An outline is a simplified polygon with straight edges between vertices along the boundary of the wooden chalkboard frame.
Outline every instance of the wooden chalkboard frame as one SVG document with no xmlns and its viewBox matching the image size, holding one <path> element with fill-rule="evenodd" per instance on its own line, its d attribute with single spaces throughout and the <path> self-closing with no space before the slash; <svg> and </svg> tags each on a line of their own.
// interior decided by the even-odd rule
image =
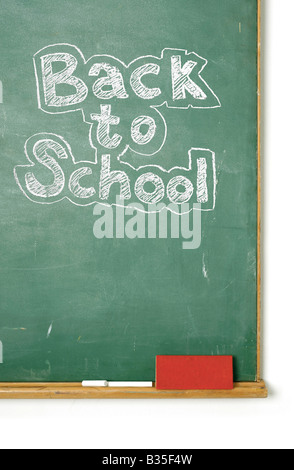
<svg viewBox="0 0 294 470">
<path fill-rule="evenodd" d="M 258 157 L 257 171 L 258 181 L 258 235 L 257 233 L 258 247 L 257 278 L 257 367 L 256 382 L 238 382 L 234 384 L 233 390 L 225 391 L 219 390 L 215 391 L 189 390 L 182 391 L 170 390 L 165 391 L 157 390 L 154 383 L 152 388 L 136 387 L 138 388 L 94 387 L 83 387 L 81 383 L 1 383 L 0 390 L 0 399 L 182 399 L 225 398 L 267 398 L 268 392 L 265 384 L 261 377 L 261 95 L 261 0 L 257 0 L 258 22 Z"/>
</svg>

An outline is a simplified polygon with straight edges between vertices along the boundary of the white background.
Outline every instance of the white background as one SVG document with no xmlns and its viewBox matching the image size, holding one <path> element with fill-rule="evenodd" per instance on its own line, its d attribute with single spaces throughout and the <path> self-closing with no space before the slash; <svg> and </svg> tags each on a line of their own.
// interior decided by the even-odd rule
<svg viewBox="0 0 294 470">
<path fill-rule="evenodd" d="M 263 376 L 269 388 L 270 396 L 267 400 L 218 401 L 214 400 L 196 401 L 46 401 L 39 402 L 5 401 L 0 403 L 0 448 L 65 448 L 134 449 L 153 448 L 182 449 L 245 448 L 250 449 L 293 448 L 294 440 L 293 424 L 294 416 L 294 359 L 293 352 L 294 322 L 294 282 L 293 265 L 294 225 L 293 206 L 294 184 L 294 54 L 294 0 L 263 0 L 263 51 L 264 61 L 263 72 L 264 124 L 263 147 L 263 195 L 264 203 L 263 226 L 264 271 L 263 276 L 264 315 L 263 328 Z"/>
</svg>

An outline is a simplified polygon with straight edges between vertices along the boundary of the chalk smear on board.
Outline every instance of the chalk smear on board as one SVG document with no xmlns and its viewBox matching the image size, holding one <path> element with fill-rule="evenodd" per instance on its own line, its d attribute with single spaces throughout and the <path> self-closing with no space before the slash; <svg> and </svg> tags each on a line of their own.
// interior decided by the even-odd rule
<svg viewBox="0 0 294 470">
<path fill-rule="evenodd" d="M 1 340 L 0 343 L 0 364 L 3 364 L 3 345 Z"/>
<path fill-rule="evenodd" d="M 47 334 L 47 338 L 48 340 L 50 336 L 53 328 L 53 324 L 52 322 L 48 330 Z"/>
<path fill-rule="evenodd" d="M 6 125 L 7 117 L 6 112 L 4 106 L 1 106 L 0 111 L 1 111 L 0 116 L 0 132 L 2 139 L 5 135 L 6 129 Z M 1 80 L 0 81 L 0 105 L 4 104 L 3 103 L 3 84 Z"/>
<path fill-rule="evenodd" d="M 205 255 L 203 252 L 202 265 L 202 272 L 205 279 L 209 280 L 208 272 L 205 262 Z"/>
<path fill-rule="evenodd" d="M 5 137 L 6 131 L 7 115 L 4 106 L 0 106 L 0 135 L 3 139 Z M 0 101 L 0 105 L 2 104 Z"/>
<path fill-rule="evenodd" d="M 221 291 L 222 292 L 226 291 L 230 286 L 234 284 L 234 281 L 230 281 Z"/>
<path fill-rule="evenodd" d="M 3 139 L 5 137 L 6 129 L 6 125 L 7 117 L 6 112 L 3 106 L 2 108 L 1 106 L 0 111 L 0 134 Z"/>
<path fill-rule="evenodd" d="M 14 328 L 4 327 L 3 328 L 4 330 L 11 331 L 27 331 L 27 329 L 23 327 Z"/>
<path fill-rule="evenodd" d="M 257 263 L 256 254 L 255 250 L 251 250 L 248 252 L 247 259 L 247 263 L 249 271 L 253 276 L 257 276 Z"/>
</svg>

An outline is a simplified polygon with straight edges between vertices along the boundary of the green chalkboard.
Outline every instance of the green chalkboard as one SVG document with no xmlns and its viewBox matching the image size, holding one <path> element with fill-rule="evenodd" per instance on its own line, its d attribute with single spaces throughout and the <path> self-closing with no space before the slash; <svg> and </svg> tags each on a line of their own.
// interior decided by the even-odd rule
<svg viewBox="0 0 294 470">
<path fill-rule="evenodd" d="M 155 380 L 155 355 L 233 355 L 235 381 L 256 381 L 257 372 L 257 0 L 107 0 L 8 0 L 0 0 L 0 238 L 0 382 L 66 382 L 88 380 Z"/>
</svg>

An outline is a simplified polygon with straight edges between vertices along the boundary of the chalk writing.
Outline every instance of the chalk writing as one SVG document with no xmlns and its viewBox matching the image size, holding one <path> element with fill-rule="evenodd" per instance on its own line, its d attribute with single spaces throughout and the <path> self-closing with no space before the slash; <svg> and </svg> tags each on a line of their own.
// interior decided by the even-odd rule
<svg viewBox="0 0 294 470">
<path fill-rule="evenodd" d="M 63 114 L 80 111 L 84 122 L 90 125 L 89 144 L 95 151 L 95 162 L 84 161 L 81 155 L 74 157 L 69 143 L 61 136 L 45 132 L 33 135 L 25 143 L 26 164 L 17 166 L 14 171 L 16 181 L 23 192 L 31 201 L 42 204 L 51 204 L 66 199 L 79 206 L 101 203 L 109 205 L 117 205 L 117 195 L 121 199 L 145 204 L 147 213 L 149 205 L 163 202 L 167 204 L 201 204 L 201 210 L 213 210 L 215 206 L 216 184 L 215 153 L 209 149 L 193 148 L 189 150 L 189 167 L 176 166 L 168 170 L 161 165 L 150 164 L 142 159 L 142 165 L 133 166 L 120 158 L 129 150 L 140 156 L 156 156 L 162 149 L 167 139 L 167 125 L 160 108 L 164 106 L 177 109 L 200 108 L 216 108 L 221 106 L 219 99 L 201 76 L 208 62 L 195 53 L 179 49 L 164 49 L 160 57 L 150 56 L 139 57 L 128 65 L 111 55 L 96 55 L 87 60 L 77 47 L 69 44 L 59 44 L 46 47 L 34 55 L 34 65 L 39 109 L 48 114 Z M 43 178 L 44 168 L 49 175 L 45 183 Z"/>
</svg>

